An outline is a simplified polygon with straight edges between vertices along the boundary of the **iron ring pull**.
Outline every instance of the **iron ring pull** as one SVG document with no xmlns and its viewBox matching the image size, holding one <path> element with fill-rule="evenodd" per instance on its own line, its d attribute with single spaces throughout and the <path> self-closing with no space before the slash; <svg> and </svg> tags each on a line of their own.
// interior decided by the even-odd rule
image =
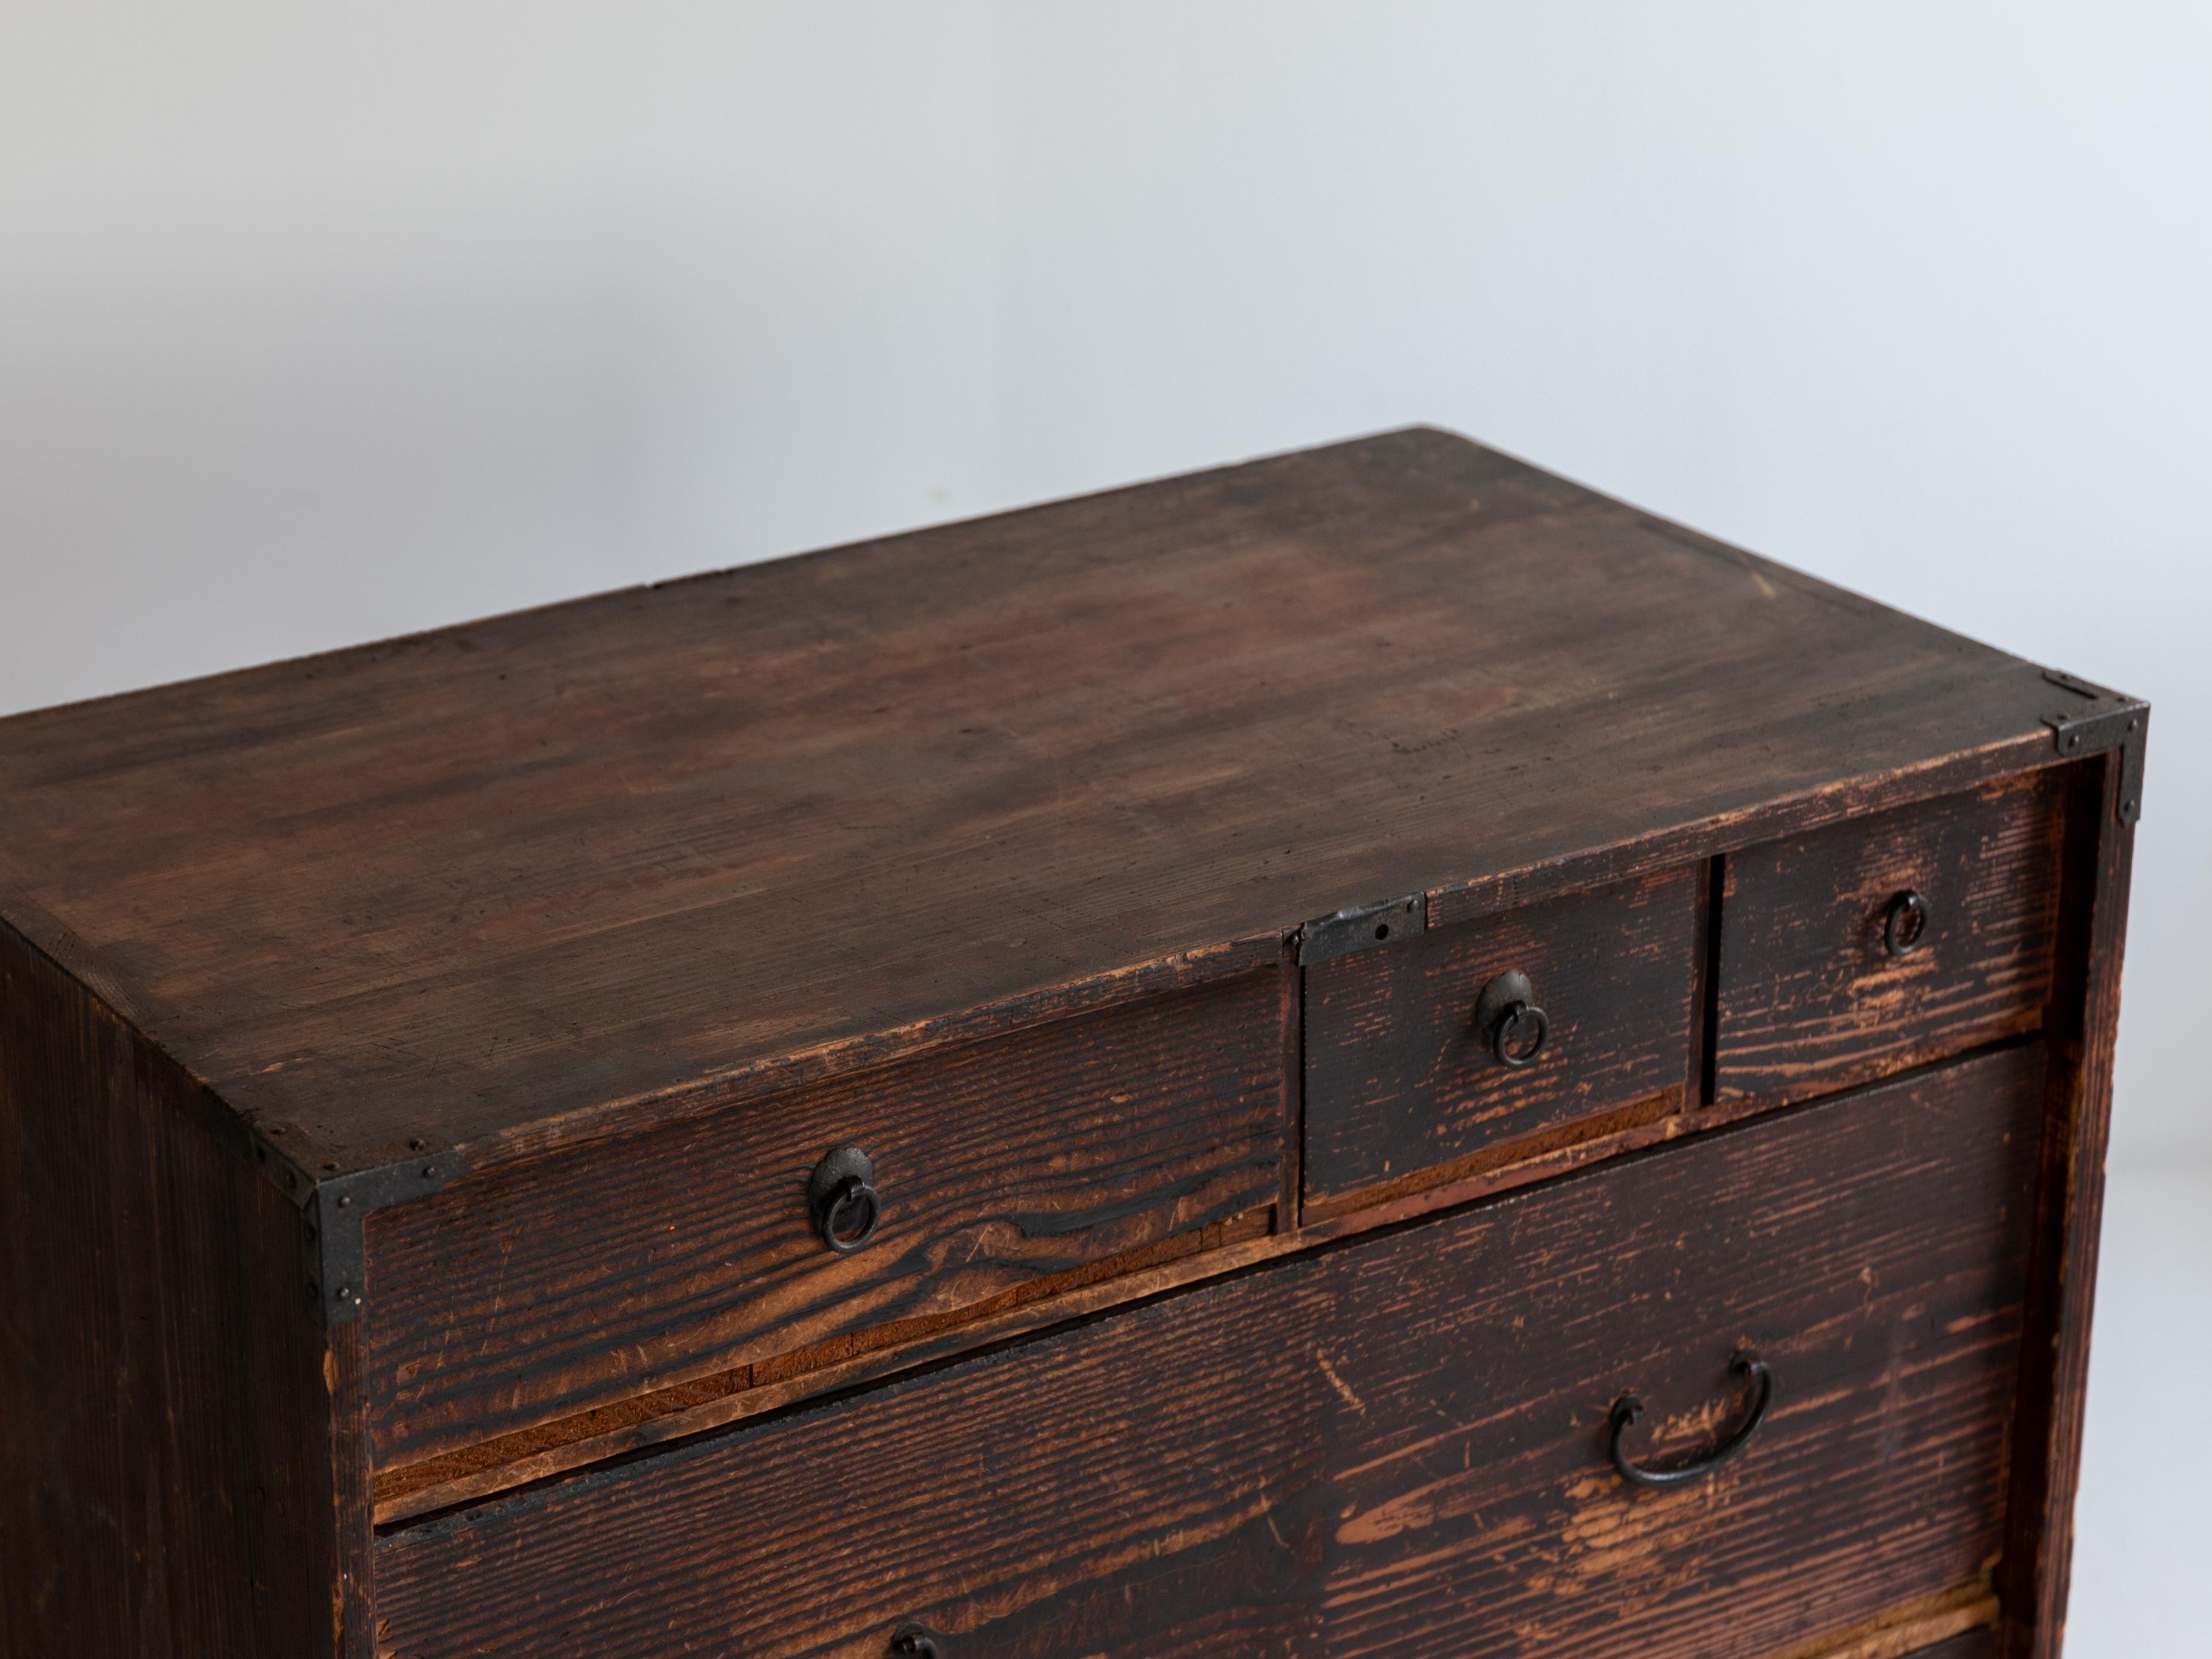
<svg viewBox="0 0 2212 1659">
<path fill-rule="evenodd" d="M 1532 985 L 1525 975 L 1515 969 L 1498 975 L 1484 987 L 1476 1004 L 1475 1025 L 1498 1065 L 1516 1070 L 1532 1064 L 1542 1051 L 1549 1036 L 1549 1020 L 1543 1009 L 1535 1004 Z"/>
<path fill-rule="evenodd" d="M 1893 896 L 1885 916 L 1883 939 L 1885 950 L 1893 957 L 1902 957 L 1913 954 L 1925 944 L 1932 915 L 1929 902 L 1917 891 L 1908 888 Z"/>
<path fill-rule="evenodd" d="M 809 1178 L 807 1197 L 815 1227 L 826 1247 L 841 1255 L 850 1254 L 866 1246 L 876 1233 L 882 1214 L 882 1203 L 873 1183 L 874 1166 L 867 1153 L 855 1146 L 836 1149 L 823 1158 Z"/>
<path fill-rule="evenodd" d="M 933 1637 L 921 1628 L 909 1626 L 902 1627 L 894 1634 L 890 1651 L 899 1659 L 941 1659 L 940 1649 Z"/>
<path fill-rule="evenodd" d="M 844 1177 L 821 1215 L 819 1229 L 825 1243 L 836 1253 L 849 1254 L 865 1246 L 872 1236 L 881 1215 L 880 1200 L 873 1187 L 856 1175 Z M 848 1214 L 861 1218 L 848 1224 Z"/>
<path fill-rule="evenodd" d="M 1655 1488 L 1676 1487 L 1710 1475 L 1740 1453 L 1762 1425 L 1772 1401 L 1775 1386 L 1773 1373 L 1765 1363 L 1749 1352 L 1737 1352 L 1731 1363 L 1732 1373 L 1757 1382 L 1758 1393 L 1743 1423 L 1712 1450 L 1680 1465 L 1660 1468 L 1640 1467 L 1630 1460 L 1624 1447 L 1625 1431 L 1643 1416 L 1643 1404 L 1635 1393 L 1625 1394 L 1614 1406 L 1611 1413 L 1610 1456 L 1614 1468 L 1624 1480 L 1635 1486 Z"/>
</svg>

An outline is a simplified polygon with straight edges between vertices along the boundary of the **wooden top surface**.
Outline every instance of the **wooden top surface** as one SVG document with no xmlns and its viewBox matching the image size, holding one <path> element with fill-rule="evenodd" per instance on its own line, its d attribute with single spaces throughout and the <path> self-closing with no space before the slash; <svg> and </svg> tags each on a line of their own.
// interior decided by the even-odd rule
<svg viewBox="0 0 2212 1659">
<path fill-rule="evenodd" d="M 1419 429 L 0 721 L 0 915 L 66 962 L 313 1174 L 373 1168 L 426 1146 L 518 1151 L 668 1091 L 800 1055 L 870 1057 L 995 1004 L 1031 1008 L 1188 952 L 1273 960 L 1282 931 L 1344 906 L 1416 890 L 1522 890 L 1564 860 L 1609 848 L 1681 849 L 1779 801 L 1849 798 L 1951 763 L 2049 757 L 2051 690 L 2034 666 L 1710 541 L 1447 434 Z"/>
</svg>

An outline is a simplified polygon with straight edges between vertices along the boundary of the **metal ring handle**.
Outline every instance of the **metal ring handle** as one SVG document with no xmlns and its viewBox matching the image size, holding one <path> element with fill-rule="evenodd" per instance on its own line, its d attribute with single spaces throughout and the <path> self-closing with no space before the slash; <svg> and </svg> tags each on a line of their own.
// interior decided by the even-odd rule
<svg viewBox="0 0 2212 1659">
<path fill-rule="evenodd" d="M 1519 1000 L 1509 1005 L 1492 1030 L 1491 1045 L 1493 1056 L 1501 1065 L 1515 1070 L 1528 1066 L 1539 1056 L 1549 1035 L 1549 1018 L 1541 1008 Z M 1533 1027 L 1534 1035 L 1523 1047 L 1516 1048 L 1516 1036 Z"/>
<path fill-rule="evenodd" d="M 1898 893 L 1890 902 L 1885 921 L 1883 939 L 1887 953 L 1900 958 L 1911 955 L 1925 945 L 1932 915 L 1929 902 L 1916 890 L 1906 889 Z"/>
<path fill-rule="evenodd" d="M 817 1222 L 822 1237 L 830 1249 L 841 1254 L 850 1254 L 864 1247 L 872 1238 L 881 1216 L 880 1200 L 872 1185 L 855 1174 L 843 1176 L 828 1203 L 823 1208 Z M 848 1212 L 866 1212 L 857 1222 L 848 1220 Z"/>
<path fill-rule="evenodd" d="M 940 1649 L 933 1637 L 919 1626 L 903 1626 L 894 1634 L 890 1651 L 899 1659 L 941 1659 Z"/>
<path fill-rule="evenodd" d="M 1625 1431 L 1643 1415 L 1643 1403 L 1634 1393 L 1626 1395 L 1612 1407 L 1609 1454 L 1614 1468 L 1626 1482 L 1644 1487 L 1664 1488 L 1680 1486 L 1710 1475 L 1740 1453 L 1761 1425 L 1773 1398 L 1775 1384 L 1772 1370 L 1761 1360 L 1748 1352 L 1738 1352 L 1731 1361 L 1731 1370 L 1739 1376 L 1757 1381 L 1758 1393 L 1744 1422 L 1711 1451 L 1677 1465 L 1656 1468 L 1639 1467 L 1630 1460 L 1624 1448 Z"/>
<path fill-rule="evenodd" d="M 1533 988 L 1526 974 L 1511 969 L 1490 980 L 1477 999 L 1474 1013 L 1474 1030 L 1499 1065 L 1516 1070 L 1531 1064 L 1544 1048 L 1550 1030 L 1548 1017 L 1534 1000 Z"/>
<path fill-rule="evenodd" d="M 821 1160 L 809 1178 L 806 1196 L 814 1226 L 826 1246 L 838 1254 L 850 1254 L 866 1246 L 876 1233 L 882 1214 L 881 1200 L 873 1184 L 875 1168 L 867 1152 L 850 1145 L 832 1151 Z"/>
</svg>

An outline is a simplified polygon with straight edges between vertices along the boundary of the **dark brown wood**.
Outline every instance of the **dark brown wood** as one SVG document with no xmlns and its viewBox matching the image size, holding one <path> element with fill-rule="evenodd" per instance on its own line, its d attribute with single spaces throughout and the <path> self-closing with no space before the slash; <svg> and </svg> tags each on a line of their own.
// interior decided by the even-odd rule
<svg viewBox="0 0 2212 1659">
<path fill-rule="evenodd" d="M 1718 969 L 1716 1097 L 1802 1098 L 2038 1029 L 2050 996 L 2058 904 L 2064 769 L 2054 766 L 1983 788 L 1735 853 L 1727 858 Z M 1885 947 L 1884 926 L 1893 899 L 1910 889 L 1931 905 L 1928 932 L 1910 955 L 1894 956 Z"/>
<path fill-rule="evenodd" d="M 996 1310 L 974 1310 L 971 1317 L 896 1342 L 862 1346 L 843 1358 L 823 1358 L 796 1370 L 780 1365 L 739 1392 L 721 1393 L 681 1387 L 461 1450 L 378 1474 L 374 1487 L 376 1522 L 391 1524 L 781 1409 L 800 1400 L 878 1380 L 1063 1322 L 1100 1316 L 1163 1293 L 1504 1193 L 1532 1187 L 1606 1159 L 1706 1133 L 1775 1110 L 1768 1103 L 1738 1103 L 1717 1108 L 1689 1109 L 1609 1133 L 1573 1141 L 1327 1218 L 1311 1217 L 1293 1231 L 1245 1234 L 1231 1226 L 1208 1230 L 1198 1248 Z"/>
<path fill-rule="evenodd" d="M 390 1655 L 741 1651 L 756 1656 L 876 1654 L 908 1617 L 992 1655 L 1389 1653 L 1392 1655 L 1758 1656 L 1978 1582 L 2002 1534 L 2003 1409 L 2015 1372 L 2044 1083 L 2044 1054 L 2032 1044 L 1662 1152 L 1188 1293 L 851 1401 L 395 1531 L 377 1546 L 380 1638 Z M 1626 1387 L 1652 1401 L 1661 1447 L 1695 1447 L 1729 1409 L 1724 1360 L 1745 1340 L 1772 1358 L 1786 1390 L 1753 1447 L 1710 1484 L 1666 1494 L 1626 1488 L 1605 1464 L 1606 1412 Z"/>
<path fill-rule="evenodd" d="M 858 1342 L 882 1346 L 1126 1262 L 1157 1261 L 1160 1247 L 1250 1215 L 1262 1230 L 1279 1196 L 1284 1081 L 1279 967 L 838 1079 L 788 1098 L 501 1169 L 370 1218 L 365 1368 L 376 1462 L 386 1468 L 642 1395 L 665 1408 L 748 1387 L 803 1350 L 817 1363 L 844 1357 Z M 805 1199 L 808 1175 L 826 1151 L 851 1143 L 874 1158 L 884 1218 L 872 1243 L 849 1256 L 831 1253 L 816 1233 Z"/>
<path fill-rule="evenodd" d="M 343 1460 L 302 1216 L 255 1168 L 246 1133 L 229 1114 L 12 927 L 0 926 L 0 1652 L 11 1656 L 161 1655 L 188 1659 L 288 1659 L 333 1650 L 338 1619 L 366 1613 L 365 1595 L 341 1595 L 340 1571 L 356 1571 L 367 1547 L 365 1474 Z M 350 1497 L 362 1521 L 359 1534 L 341 1536 L 340 1506 Z"/>
<path fill-rule="evenodd" d="M 2063 1645 L 2102 1205 L 2134 829 L 2118 819 L 2121 767 L 2115 755 L 2068 769 L 2070 786 L 2064 857 L 2065 929 L 2045 1026 L 2054 1051 L 2043 1131 L 2034 1294 L 2023 1359 L 2006 1553 L 2000 1576 L 2007 1611 L 2002 1636 L 2006 1659 L 2059 1659 Z"/>
<path fill-rule="evenodd" d="M 1437 1234 L 1407 1262 L 1376 1248 L 1339 1257 L 1347 1306 L 1381 1311 L 1359 1325 L 1339 1367 L 1360 1403 L 1342 1418 L 1328 1506 L 1334 1521 L 1329 1639 L 1336 1650 L 1455 1659 L 1475 1654 L 1759 1656 L 1979 1577 L 2002 1537 L 2003 1415 L 2018 1349 L 2044 1057 L 2030 1047 L 1599 1172 Z M 1625 1391 L 1640 1394 L 1656 1430 L 1638 1446 L 1683 1452 L 1711 1443 L 1744 1404 L 1726 1365 L 1741 1344 L 1775 1366 L 1778 1395 L 1768 1424 L 1747 1453 L 1711 1481 L 1671 1493 L 1628 1490 L 1605 1465 L 1607 1408 Z"/>
<path fill-rule="evenodd" d="M 1420 430 L 0 723 L 0 1651 L 365 1658 L 492 1651 L 880 1653 L 896 1607 L 988 1630 L 963 1652 L 1899 1659 L 1998 1627 L 2006 1659 L 2058 1659 L 2133 817 L 2105 744 L 2141 744 L 2142 711 L 1440 434 Z M 1605 1406 L 1634 1385 L 1660 1451 L 1708 1443 L 1742 1405 L 1723 1369 L 1738 1340 L 1775 1358 L 1785 1392 L 1745 1458 L 1690 1492 L 1629 1492 L 1602 1463 Z M 801 1193 L 816 1159 L 849 1141 L 876 1155 L 888 1219 L 867 1252 L 835 1259 L 813 1238 Z M 1522 1074 L 1469 1064 L 1472 1000 L 1498 968 L 1530 972 L 1555 1025 L 1551 1051 Z M 1376 901 L 1430 932 L 1324 962 L 1301 925 Z M 1938 907 L 1921 956 L 1874 957 L 1881 907 L 1911 884 Z"/>
<path fill-rule="evenodd" d="M 1321 1215 L 1680 1110 L 1692 1060 L 1700 890 L 1697 866 L 1683 867 L 1317 963 L 1307 969 L 1305 1200 L 1310 1212 Z M 1479 994 L 1492 977 L 1512 969 L 1527 975 L 1551 1025 L 1541 1051 L 1519 1071 L 1498 1065 L 1473 1017 Z"/>
<path fill-rule="evenodd" d="M 1184 953 L 1245 945 L 1271 959 L 1280 931 L 1348 903 L 1429 890 L 1439 920 L 1660 867 L 2047 757 L 2052 689 L 2033 666 L 1736 551 L 1446 434 L 1413 430 L 984 520 L 539 611 L 380 646 L 0 720 L 0 797 L 8 802 L 0 915 L 58 916 L 144 1012 L 143 1027 L 310 1176 L 399 1161 L 415 1139 L 486 1160 L 687 1109 L 686 1089 L 793 1065 L 872 1064 L 955 1030 L 1030 1022 Z"/>
<path fill-rule="evenodd" d="M 1996 1659 L 2000 1650 L 1996 1632 L 1984 1626 L 1934 1646 L 1917 1650 L 1913 1659 Z"/>
</svg>

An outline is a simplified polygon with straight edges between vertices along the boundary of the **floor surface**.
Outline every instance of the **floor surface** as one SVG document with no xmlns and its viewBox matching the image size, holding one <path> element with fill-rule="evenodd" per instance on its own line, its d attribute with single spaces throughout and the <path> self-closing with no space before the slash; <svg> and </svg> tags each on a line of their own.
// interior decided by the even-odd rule
<svg viewBox="0 0 2212 1659">
<path fill-rule="evenodd" d="M 2202 1604 L 2212 1548 L 2212 1160 L 2166 1169 L 2114 1169 L 2109 1176 L 2096 1309 L 2066 1659 L 2203 1659 L 2212 1650 Z"/>
</svg>

